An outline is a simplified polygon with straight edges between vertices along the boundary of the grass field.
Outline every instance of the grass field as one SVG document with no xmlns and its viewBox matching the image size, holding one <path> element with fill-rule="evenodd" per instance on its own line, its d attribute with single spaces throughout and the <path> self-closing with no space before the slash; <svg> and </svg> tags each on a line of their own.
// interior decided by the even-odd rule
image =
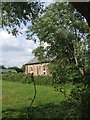
<svg viewBox="0 0 90 120">
<path fill-rule="evenodd" d="M 2 84 L 1 75 L 0 77 L 0 120 L 1 120 L 2 116 Z"/>
<path fill-rule="evenodd" d="M 3 81 L 2 84 L 2 108 L 3 112 L 2 113 L 3 119 L 21 118 L 24 119 L 27 117 L 27 109 L 29 106 L 33 97 L 34 93 L 34 89 L 32 84 L 25 84 L 17 82 L 15 82 Z M 33 104 L 32 109 L 30 112 L 31 116 L 34 118 L 62 118 L 65 112 L 67 106 L 65 104 L 65 100 L 66 98 L 62 93 L 58 94 L 59 93 L 55 91 L 53 87 L 49 86 L 42 86 L 38 85 L 36 86 L 37 90 L 37 93 L 36 98 Z"/>
</svg>

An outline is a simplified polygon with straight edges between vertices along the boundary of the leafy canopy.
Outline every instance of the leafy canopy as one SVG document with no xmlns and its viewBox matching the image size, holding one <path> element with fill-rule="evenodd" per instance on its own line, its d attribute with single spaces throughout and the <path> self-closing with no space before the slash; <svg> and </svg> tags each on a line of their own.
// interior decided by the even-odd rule
<svg viewBox="0 0 90 120">
<path fill-rule="evenodd" d="M 64 79 L 68 78 L 73 79 L 76 75 L 78 76 L 79 74 L 84 75 L 85 73 L 85 65 L 86 59 L 85 54 L 87 42 L 87 38 L 89 34 L 89 28 L 87 23 L 86 22 L 84 17 L 78 12 L 68 3 L 61 3 L 57 2 L 53 4 L 52 4 L 46 8 L 46 9 L 42 16 L 41 16 L 36 20 L 32 26 L 28 28 L 27 35 L 27 37 L 28 39 L 34 36 L 38 36 L 39 39 L 41 43 L 45 42 L 49 45 L 45 48 L 43 44 L 42 43 L 41 52 L 39 46 L 39 50 L 34 51 L 35 55 L 39 57 L 40 56 L 41 58 L 43 50 L 44 51 L 47 51 L 43 55 L 49 58 L 53 58 L 53 64 L 54 68 L 52 68 L 53 74 L 58 79 Z M 74 72 L 77 71 L 79 72 Z M 38 55 L 37 53 L 38 51 Z M 74 75 L 71 75 L 72 74 Z"/>
<path fill-rule="evenodd" d="M 42 3 L 36 2 L 2 2 L 2 27 L 8 31 L 10 34 L 10 31 L 13 35 L 17 36 L 20 32 L 21 34 L 21 29 L 23 29 L 23 25 L 25 25 L 26 26 L 29 22 L 29 24 L 34 22 L 35 18 L 40 14 L 42 13 L 42 9 L 43 7 Z"/>
</svg>

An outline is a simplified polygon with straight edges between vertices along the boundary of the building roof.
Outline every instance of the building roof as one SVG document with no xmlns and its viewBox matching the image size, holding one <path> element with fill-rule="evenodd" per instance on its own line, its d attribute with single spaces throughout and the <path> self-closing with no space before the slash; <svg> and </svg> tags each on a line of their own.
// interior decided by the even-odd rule
<svg viewBox="0 0 90 120">
<path fill-rule="evenodd" d="M 50 62 L 50 60 L 46 59 L 42 61 L 41 61 L 37 59 L 39 58 L 36 57 L 32 58 L 28 63 L 27 61 L 26 65 L 34 64 L 45 63 Z"/>
</svg>

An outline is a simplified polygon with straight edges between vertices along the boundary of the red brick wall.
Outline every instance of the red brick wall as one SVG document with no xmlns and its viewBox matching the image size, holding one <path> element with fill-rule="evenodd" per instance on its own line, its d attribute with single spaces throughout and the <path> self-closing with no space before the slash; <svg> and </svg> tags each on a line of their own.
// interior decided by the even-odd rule
<svg viewBox="0 0 90 120">
<path fill-rule="evenodd" d="M 33 73 L 35 76 L 40 75 L 44 75 L 43 73 L 45 72 L 45 75 L 49 75 L 48 74 L 48 64 L 50 63 L 41 63 L 43 64 L 39 64 L 27 65 L 25 67 L 25 74 L 30 74 L 32 72 L 33 69 Z M 44 72 L 43 70 L 43 66 L 45 66 L 45 70 Z M 38 75 L 37 72 L 37 65 L 38 67 Z M 32 67 L 32 70 L 31 69 Z"/>
</svg>

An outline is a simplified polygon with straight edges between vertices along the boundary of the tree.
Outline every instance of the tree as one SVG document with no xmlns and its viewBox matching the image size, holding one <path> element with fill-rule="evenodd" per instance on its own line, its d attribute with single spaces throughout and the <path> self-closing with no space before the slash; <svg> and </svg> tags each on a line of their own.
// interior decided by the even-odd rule
<svg viewBox="0 0 90 120">
<path fill-rule="evenodd" d="M 2 69 L 6 69 L 7 68 L 3 65 L 0 65 L 1 70 Z"/>
<path fill-rule="evenodd" d="M 23 73 L 24 71 L 25 73 L 25 65 L 22 65 L 21 69 Z"/>
<path fill-rule="evenodd" d="M 32 27 L 28 29 L 28 36 L 32 37 L 33 35 L 37 35 L 41 43 L 42 42 L 46 42 L 49 44 L 48 45 L 45 50 L 47 51 L 46 57 L 53 58 L 53 60 L 50 67 L 51 69 L 51 73 L 53 77 L 53 83 L 60 83 L 70 81 L 75 84 L 75 82 L 78 83 L 79 81 L 79 84 L 76 84 L 74 88 L 72 89 L 68 100 L 71 106 L 70 108 L 73 110 L 69 111 L 69 109 L 65 118 L 77 118 L 81 119 L 84 118 L 89 118 L 90 112 L 89 114 L 90 98 L 89 100 L 90 94 L 90 66 L 89 68 L 90 64 L 90 37 L 89 28 L 84 18 L 81 14 L 76 11 L 72 6 L 67 3 L 60 3 L 56 2 L 58 3 L 53 4 L 48 7 L 47 8 L 41 17 L 39 17 Z M 36 54 L 35 55 L 39 57 L 41 55 L 42 51 L 42 49 L 39 49 L 39 51 L 35 50 Z M 76 114 L 75 116 L 74 112 L 75 110 L 79 111 L 78 115 Z M 43 44 L 42 47 L 44 47 Z"/>
<path fill-rule="evenodd" d="M 75 1 L 68 0 L 69 3 L 72 4 L 75 9 L 76 9 L 84 16 L 88 23 L 88 24 L 90 28 L 90 13 L 89 15 L 90 11 L 90 1 L 82 2 L 83 1 L 81 0 L 81 2 L 79 1 L 73 2 Z M 57 0 L 52 0 L 55 1 Z"/>
<path fill-rule="evenodd" d="M 56 70 L 56 74 L 59 73 L 57 79 L 58 77 L 60 81 L 61 76 L 60 71 L 61 73 L 63 67 L 63 74 L 64 72 L 67 74 L 63 75 L 62 73 L 62 77 L 69 76 L 69 74 L 70 72 L 74 74 L 75 77 L 76 75 L 75 72 L 77 68 L 79 74 L 83 75 L 85 74 L 85 70 L 84 66 L 85 62 L 83 61 L 86 61 L 84 56 L 85 56 L 84 52 L 86 49 L 86 48 L 85 44 L 87 39 L 87 35 L 89 34 L 89 29 L 88 25 L 85 20 L 83 16 L 73 8 L 70 4 L 66 3 L 62 3 L 56 2 L 57 3 L 53 4 L 46 8 L 46 9 L 42 16 L 38 18 L 36 22 L 33 23 L 35 24 L 31 26 L 33 27 L 29 27 L 27 32 L 28 34 L 28 38 L 33 36 L 34 34 L 35 36 L 37 35 L 41 43 L 42 42 L 46 42 L 48 45 L 45 50 L 47 51 L 46 57 L 47 55 L 50 59 L 51 58 L 55 59 L 55 62 L 52 63 L 59 67 L 58 68 L 57 70 L 61 69 L 60 70 L 58 73 Z M 60 66 L 58 66 L 60 62 L 61 62 Z M 41 53 L 40 50 L 39 53 Z M 37 56 L 39 55 L 37 54 L 36 54 Z M 36 52 L 38 52 L 37 50 Z M 59 77 L 60 75 L 60 79 Z M 41 50 L 42 52 L 42 49 Z M 62 64 L 62 67 L 61 66 Z"/>
<path fill-rule="evenodd" d="M 10 34 L 10 31 L 13 35 L 17 36 L 20 32 L 21 34 L 21 29 L 23 29 L 22 23 L 23 25 L 32 24 L 35 19 L 42 11 L 43 5 L 41 3 L 37 2 L 2 2 L 2 27 L 8 31 Z"/>
<path fill-rule="evenodd" d="M 15 66 L 14 67 L 10 67 L 7 69 L 15 69 L 19 74 L 19 72 L 23 72 L 22 69 L 18 68 L 20 67 Z"/>
<path fill-rule="evenodd" d="M 36 56 L 37 56 L 40 61 L 44 60 L 45 56 L 44 57 L 45 51 L 43 46 L 40 46 L 34 50 L 33 51 L 32 53 Z"/>
<path fill-rule="evenodd" d="M 90 28 L 90 13 L 89 15 L 90 11 L 90 1 L 86 2 L 71 2 L 71 3 L 74 7 L 75 8 L 85 17 L 88 23 L 88 24 Z"/>
</svg>

